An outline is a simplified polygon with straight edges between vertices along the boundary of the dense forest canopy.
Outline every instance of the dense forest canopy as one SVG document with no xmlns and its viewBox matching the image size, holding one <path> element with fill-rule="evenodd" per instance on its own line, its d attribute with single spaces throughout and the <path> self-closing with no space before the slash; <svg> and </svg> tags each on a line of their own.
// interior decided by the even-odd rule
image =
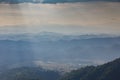
<svg viewBox="0 0 120 80">
<path fill-rule="evenodd" d="M 45 70 L 41 68 L 35 67 L 26 67 L 16 68 L 8 70 L 5 71 L 0 74 L 0 80 L 115 80 L 115 79 L 119 80 L 120 78 L 120 58 L 118 59 L 117 59 L 111 62 L 101 65 L 94 67 L 96 66 L 89 66 L 85 67 L 75 70 L 74 70 L 70 72 L 65 74 L 61 74 L 60 72 L 48 70 Z"/>
<path fill-rule="evenodd" d="M 117 59 L 111 62 L 101 65 L 100 65 L 96 67 L 92 66 L 88 66 L 77 70 L 72 71 L 64 76 L 61 80 L 115 80 L 115 79 L 119 80 L 120 78 L 120 58 L 118 59 Z"/>
</svg>

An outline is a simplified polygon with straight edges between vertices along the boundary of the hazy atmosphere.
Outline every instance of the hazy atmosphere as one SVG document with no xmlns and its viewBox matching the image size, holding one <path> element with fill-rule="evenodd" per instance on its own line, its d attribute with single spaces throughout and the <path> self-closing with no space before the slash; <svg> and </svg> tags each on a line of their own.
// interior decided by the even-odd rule
<svg viewBox="0 0 120 80">
<path fill-rule="evenodd" d="M 117 79 L 120 80 L 120 59 L 116 59 L 120 57 L 120 1 L 118 0 L 61 0 L 0 0 L 0 80 L 113 80 Z M 71 72 L 66 75 L 63 75 L 68 72 Z"/>
<path fill-rule="evenodd" d="M 49 32 L 54 32 L 66 34 L 89 34 L 112 34 L 119 35 L 120 33 L 120 12 L 119 7 L 120 9 L 120 3 L 116 2 L 78 2 L 76 3 L 68 3 L 46 4 L 39 3 L 39 4 L 28 3 L 12 4 L 0 4 L 0 31 L 1 35 L 3 33 L 26 33 L 26 32 L 33 33 L 44 31 Z"/>
</svg>

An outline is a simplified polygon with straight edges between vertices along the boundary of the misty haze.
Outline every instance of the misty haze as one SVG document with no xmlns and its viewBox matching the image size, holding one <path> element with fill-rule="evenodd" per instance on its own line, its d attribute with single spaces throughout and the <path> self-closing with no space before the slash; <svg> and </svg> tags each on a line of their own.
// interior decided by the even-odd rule
<svg viewBox="0 0 120 80">
<path fill-rule="evenodd" d="M 0 80 L 111 80 L 120 79 L 120 39 L 120 0 L 0 0 Z"/>
</svg>

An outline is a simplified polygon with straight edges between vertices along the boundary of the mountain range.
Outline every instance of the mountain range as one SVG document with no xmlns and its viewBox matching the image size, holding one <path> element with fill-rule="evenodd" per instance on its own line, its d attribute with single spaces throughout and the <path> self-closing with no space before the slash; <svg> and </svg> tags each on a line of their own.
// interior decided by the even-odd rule
<svg viewBox="0 0 120 80">
<path fill-rule="evenodd" d="M 101 35 L 65 35 L 56 33 L 44 32 L 45 33 L 33 34 L 1 34 L 0 37 L 0 70 L 2 70 L 4 68 L 8 68 L 22 66 L 28 65 L 32 66 L 34 65 L 41 66 L 42 64 L 43 68 L 45 65 L 47 68 L 54 69 L 58 68 L 61 69 L 65 68 L 67 70 L 72 67 L 72 69 L 77 68 L 88 65 L 97 65 L 102 64 L 109 61 L 114 59 L 120 57 L 120 36 Z M 54 64 L 58 66 L 50 66 Z M 49 63 L 49 65 L 46 65 L 46 63 Z M 58 63 L 62 64 L 60 65 L 56 64 Z M 67 63 L 67 67 L 66 65 L 63 65 Z"/>
</svg>

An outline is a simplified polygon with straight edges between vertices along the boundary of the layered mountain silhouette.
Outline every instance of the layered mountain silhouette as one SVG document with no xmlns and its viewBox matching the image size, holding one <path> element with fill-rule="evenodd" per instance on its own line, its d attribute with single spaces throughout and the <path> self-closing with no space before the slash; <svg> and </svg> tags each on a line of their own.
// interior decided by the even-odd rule
<svg viewBox="0 0 120 80">
<path fill-rule="evenodd" d="M 98 35 L 81 35 L 76 36 L 68 35 L 69 36 L 53 33 L 42 33 L 44 34 L 39 34 L 33 35 L 29 34 L 13 35 L 0 35 L 0 71 L 6 68 L 8 68 L 20 66 L 29 65 L 29 63 L 31 63 L 30 66 L 38 65 L 44 64 L 45 63 L 52 62 L 58 66 L 59 67 L 57 63 L 61 63 L 65 64 L 67 63 L 71 65 L 76 65 L 76 66 L 80 64 L 81 65 L 77 67 L 79 67 L 87 65 L 95 65 L 102 64 L 118 57 L 119 55 L 120 57 L 120 37 L 118 36 L 114 37 L 105 35 L 104 36 Z M 43 63 L 40 62 L 42 61 Z"/>
</svg>

